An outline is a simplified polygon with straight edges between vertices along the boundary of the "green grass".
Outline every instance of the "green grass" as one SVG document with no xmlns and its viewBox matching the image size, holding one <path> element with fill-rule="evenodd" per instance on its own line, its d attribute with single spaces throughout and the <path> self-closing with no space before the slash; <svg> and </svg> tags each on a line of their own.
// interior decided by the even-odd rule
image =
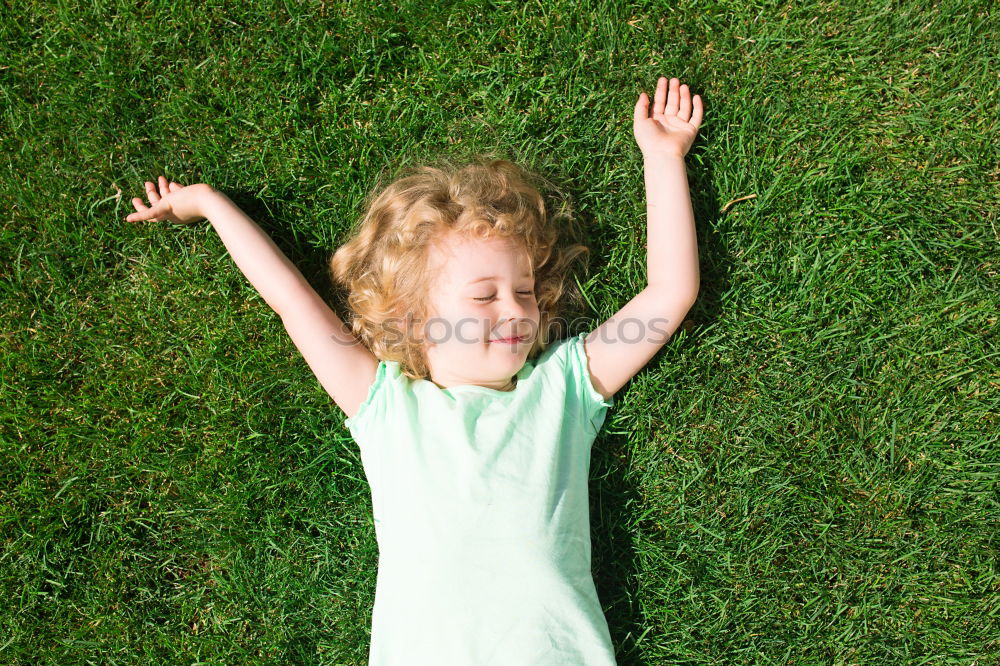
<svg viewBox="0 0 1000 666">
<path fill-rule="evenodd" d="M 594 254 L 584 285 L 596 326 L 645 285 L 645 198 L 641 155 L 632 137 L 631 108 L 659 75 L 678 76 L 705 100 L 706 120 L 688 161 L 701 252 L 701 293 L 686 326 L 621 393 L 594 448 L 591 482 L 594 574 L 621 664 L 1000 664 L 998 369 L 998 26 L 993 2 L 776 2 L 578 3 L 562 2 L 410 3 L 398 8 L 327 3 L 141 3 L 9 3 L 0 21 L 0 146 L 3 150 L 0 286 L 0 545 L 0 662 L 15 664 L 365 663 L 378 557 L 368 487 L 342 414 L 322 390 L 270 309 L 241 274 L 210 225 L 127 224 L 130 199 L 158 174 L 221 188 L 249 212 L 333 304 L 326 263 L 380 175 L 439 154 L 498 150 L 572 191 Z"/>
</svg>

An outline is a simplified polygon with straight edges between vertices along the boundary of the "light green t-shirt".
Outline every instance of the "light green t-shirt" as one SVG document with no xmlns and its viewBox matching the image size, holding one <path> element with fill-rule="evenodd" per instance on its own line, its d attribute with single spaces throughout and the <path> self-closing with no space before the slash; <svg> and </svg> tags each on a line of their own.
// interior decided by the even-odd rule
<svg viewBox="0 0 1000 666">
<path fill-rule="evenodd" d="M 592 577 L 588 490 L 591 447 L 614 399 L 605 400 L 590 382 L 582 334 L 553 343 L 519 371 L 515 390 L 504 392 L 468 384 L 444 389 L 429 380 L 412 380 L 401 374 L 398 362 L 380 362 L 368 395 L 355 416 L 345 421 L 360 449 L 365 474 L 370 484 L 379 557 L 369 656 L 371 666 L 614 666 L 614 649 Z"/>
</svg>

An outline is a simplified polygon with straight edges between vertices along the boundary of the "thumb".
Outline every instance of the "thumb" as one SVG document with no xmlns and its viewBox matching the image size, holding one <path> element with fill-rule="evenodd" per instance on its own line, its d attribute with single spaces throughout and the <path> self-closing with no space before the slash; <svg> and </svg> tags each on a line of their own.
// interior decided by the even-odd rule
<svg viewBox="0 0 1000 666">
<path fill-rule="evenodd" d="M 649 99 L 645 92 L 640 94 L 634 110 L 634 120 L 636 121 L 648 119 L 648 115 Z"/>
</svg>

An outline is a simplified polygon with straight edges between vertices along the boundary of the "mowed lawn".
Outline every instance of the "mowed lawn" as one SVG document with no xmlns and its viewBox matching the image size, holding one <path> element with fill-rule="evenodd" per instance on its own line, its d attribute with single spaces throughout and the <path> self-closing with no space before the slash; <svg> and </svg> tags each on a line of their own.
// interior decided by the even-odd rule
<svg viewBox="0 0 1000 666">
<path fill-rule="evenodd" d="M 332 286 L 326 262 L 362 211 L 365 194 L 409 164 L 492 151 L 536 171 L 569 197 L 592 252 L 576 279 L 588 305 L 574 332 L 592 329 L 646 286 L 646 215 L 642 157 L 632 135 L 632 107 L 660 76 L 677 76 L 705 101 L 705 122 L 687 161 L 700 248 L 702 292 L 677 335 L 617 396 L 593 449 L 590 486 L 594 576 L 621 664 L 1000 664 L 998 273 L 998 19 L 992 1 L 646 2 L 170 3 L 15 2 L 0 13 L 0 211 L 0 597 L 0 664 L 365 664 L 378 558 L 369 488 L 342 413 L 322 389 L 271 310 L 238 269 L 211 224 L 126 223 L 132 200 L 157 175 L 220 188 L 251 215 L 343 317 L 345 298 Z"/>
</svg>

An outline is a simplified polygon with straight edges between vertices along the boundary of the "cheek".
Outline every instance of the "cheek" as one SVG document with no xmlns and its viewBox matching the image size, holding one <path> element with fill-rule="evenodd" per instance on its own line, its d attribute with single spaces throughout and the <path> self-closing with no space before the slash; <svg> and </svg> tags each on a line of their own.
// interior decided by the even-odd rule
<svg viewBox="0 0 1000 666">
<path fill-rule="evenodd" d="M 540 309 L 537 302 L 533 302 L 525 308 L 525 317 L 534 321 L 538 321 L 540 317 Z"/>
<path fill-rule="evenodd" d="M 464 316 L 457 316 L 449 321 L 449 327 L 450 333 L 448 343 L 465 344 L 480 342 L 482 340 L 484 330 L 488 330 L 487 325 L 485 321 L 467 314 Z"/>
<path fill-rule="evenodd" d="M 457 309 L 449 311 L 442 309 L 435 315 L 427 319 L 422 329 L 425 336 L 425 344 L 440 345 L 451 345 L 466 346 L 480 344 L 491 337 L 491 324 L 488 318 L 472 310 L 461 310 Z"/>
</svg>

